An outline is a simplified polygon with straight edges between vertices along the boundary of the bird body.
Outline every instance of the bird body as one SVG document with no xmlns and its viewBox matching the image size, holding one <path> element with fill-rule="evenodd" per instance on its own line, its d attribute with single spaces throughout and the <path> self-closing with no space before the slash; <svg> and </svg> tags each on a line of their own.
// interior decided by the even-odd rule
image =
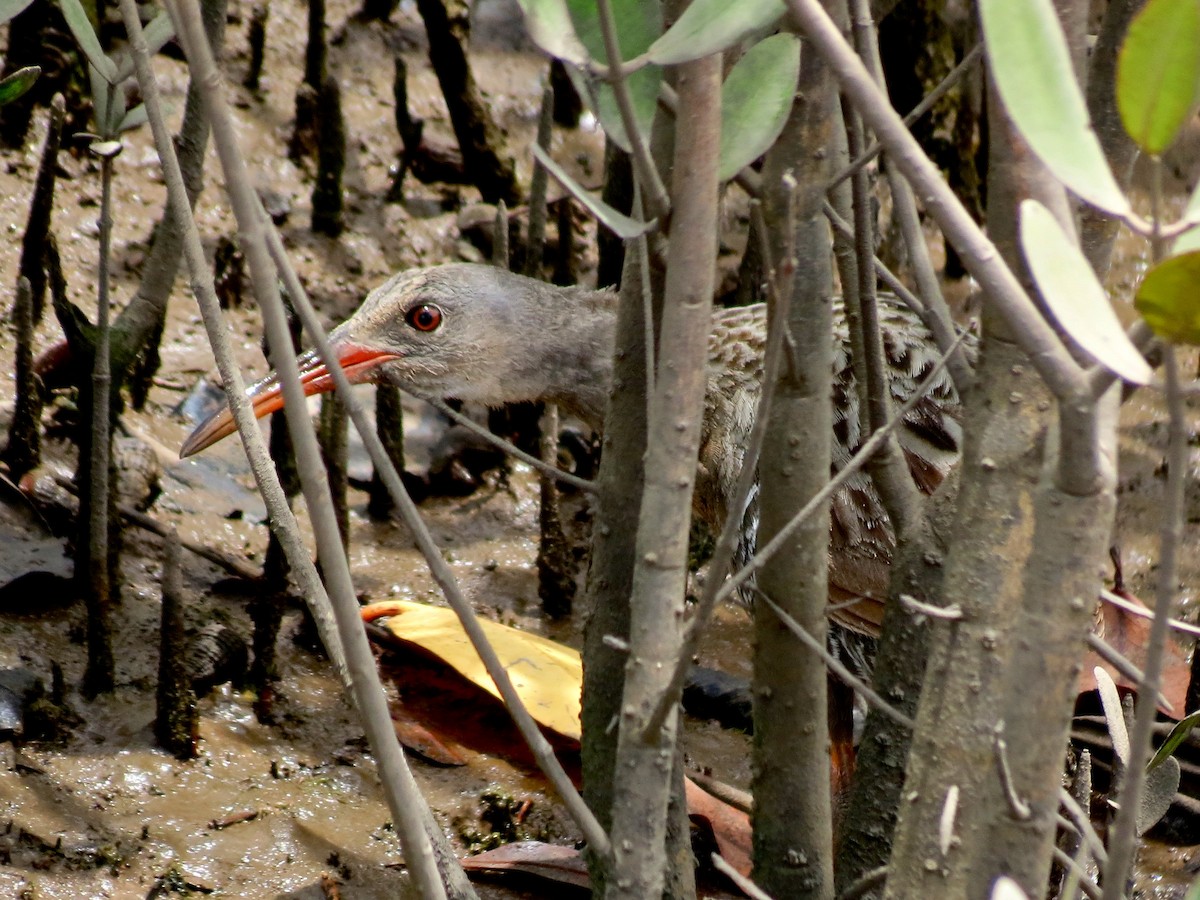
<svg viewBox="0 0 1200 900">
<path fill-rule="evenodd" d="M 358 311 L 330 335 L 331 345 L 351 382 L 389 382 L 419 396 L 478 402 L 492 406 L 521 401 L 548 401 L 600 431 L 611 385 L 617 297 L 613 292 L 557 287 L 490 266 L 453 264 L 399 273 L 370 293 Z M 766 307 L 759 305 L 714 311 L 709 342 L 707 384 L 694 502 L 695 515 L 715 530 L 722 528 L 760 397 L 766 336 Z M 832 498 L 830 585 L 838 621 L 857 632 L 877 632 L 895 537 L 871 478 L 860 471 Z M 945 374 L 905 418 L 898 436 L 916 484 L 927 493 L 935 489 L 957 458 L 960 437 L 958 400 Z M 929 335 L 915 315 L 892 300 L 881 303 L 880 317 L 893 397 L 899 404 L 909 398 L 937 361 Z M 840 471 L 866 437 L 860 431 L 859 398 L 850 364 L 849 335 L 842 304 L 835 300 L 832 469 Z M 235 430 L 227 409 L 199 425 L 180 453 L 187 457 Z M 307 395 L 331 390 L 333 380 L 312 351 L 301 358 L 301 378 Z M 283 405 L 274 374 L 247 390 L 256 415 L 261 416 Z M 745 518 L 744 550 L 752 550 L 757 524 L 756 503 Z"/>
</svg>

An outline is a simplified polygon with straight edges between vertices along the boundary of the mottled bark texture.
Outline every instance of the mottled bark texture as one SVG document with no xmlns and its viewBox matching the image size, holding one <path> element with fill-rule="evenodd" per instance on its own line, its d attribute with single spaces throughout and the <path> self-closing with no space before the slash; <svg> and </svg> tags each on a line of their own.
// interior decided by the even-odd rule
<svg viewBox="0 0 1200 900">
<path fill-rule="evenodd" d="M 759 465 L 761 484 L 759 544 L 766 544 L 829 479 L 831 451 L 832 291 L 828 228 L 821 210 L 841 117 L 836 115 L 836 87 L 828 70 L 817 54 L 803 54 L 799 87 L 785 131 L 768 154 L 763 171 L 764 205 L 776 266 L 794 277 L 782 289 L 791 293 L 787 328 L 795 347 L 777 382 Z M 826 672 L 823 660 L 798 640 L 764 603 L 755 609 L 753 789 L 754 878 L 770 896 L 825 898 L 833 895 L 832 820 Z M 759 588 L 823 645 L 827 629 L 829 519 L 827 503 L 761 571 Z M 844 19 L 844 5 L 836 1 L 825 5 L 837 18 Z M 790 172 L 798 186 L 794 193 L 783 179 Z M 794 202 L 795 219 L 788 212 Z"/>
</svg>

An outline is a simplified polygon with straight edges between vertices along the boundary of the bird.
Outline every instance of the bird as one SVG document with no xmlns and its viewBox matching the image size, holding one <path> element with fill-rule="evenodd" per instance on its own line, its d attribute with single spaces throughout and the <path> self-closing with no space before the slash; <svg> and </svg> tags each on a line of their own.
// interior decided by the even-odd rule
<svg viewBox="0 0 1200 900">
<path fill-rule="evenodd" d="M 613 291 L 556 286 L 486 264 L 455 263 L 398 272 L 369 293 L 359 309 L 329 335 L 330 346 L 351 383 L 391 383 L 421 398 L 458 400 L 494 406 L 523 401 L 553 402 L 565 413 L 601 433 L 611 381 L 618 296 Z M 693 504 L 694 515 L 717 533 L 727 516 L 761 392 L 766 336 L 766 306 L 761 304 L 714 310 L 708 345 L 706 390 Z M 896 537 L 870 476 L 860 470 L 831 498 L 829 572 L 831 618 L 844 628 L 869 638 L 878 635 Z M 925 494 L 933 493 L 955 464 L 961 443 L 961 405 L 949 376 L 941 368 L 926 393 L 904 417 L 896 433 L 916 486 Z M 881 294 L 879 317 L 893 400 L 898 406 L 911 398 L 921 382 L 937 368 L 938 353 L 920 318 L 895 298 Z M 859 396 L 851 363 L 850 336 L 843 303 L 833 302 L 833 417 L 831 474 L 842 469 L 866 438 L 860 429 Z M 236 430 L 227 407 L 202 422 L 181 446 L 181 458 L 200 451 Z M 278 410 L 284 404 L 277 376 L 272 373 L 246 390 L 256 418 Z M 333 390 L 333 379 L 314 350 L 299 357 L 301 383 L 307 396 Z M 749 559 L 757 537 L 757 503 L 752 501 L 744 514 L 737 561 Z"/>
</svg>

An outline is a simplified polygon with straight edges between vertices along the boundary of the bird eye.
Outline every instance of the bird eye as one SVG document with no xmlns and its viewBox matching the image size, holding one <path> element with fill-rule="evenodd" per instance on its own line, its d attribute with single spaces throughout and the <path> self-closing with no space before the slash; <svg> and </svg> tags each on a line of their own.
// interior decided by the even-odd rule
<svg viewBox="0 0 1200 900">
<path fill-rule="evenodd" d="M 442 312 L 437 306 L 426 304 L 420 304 L 408 311 L 405 318 L 406 322 L 412 327 L 419 331 L 426 332 L 431 332 L 437 329 L 442 321 Z"/>
</svg>

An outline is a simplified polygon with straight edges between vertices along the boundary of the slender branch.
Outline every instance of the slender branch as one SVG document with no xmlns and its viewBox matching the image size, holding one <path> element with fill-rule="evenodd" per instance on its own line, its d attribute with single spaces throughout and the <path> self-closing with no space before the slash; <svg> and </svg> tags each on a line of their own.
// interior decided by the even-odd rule
<svg viewBox="0 0 1200 900">
<path fill-rule="evenodd" d="M 1107 861 L 1108 854 L 1102 841 L 1091 822 L 1089 814 L 1066 788 L 1060 788 L 1059 797 L 1061 805 L 1075 828 L 1089 848 L 1095 858 L 1102 864 Z"/>
<path fill-rule="evenodd" d="M 1105 900 L 1118 900 L 1123 896 L 1137 842 L 1136 819 L 1145 783 L 1146 767 L 1151 755 L 1151 740 L 1156 712 L 1155 704 L 1144 700 L 1159 693 L 1167 638 L 1169 614 L 1177 596 L 1179 552 L 1182 540 L 1185 493 L 1188 471 L 1188 426 L 1182 397 L 1175 347 L 1168 344 L 1164 349 L 1164 368 L 1167 384 L 1167 405 L 1169 421 L 1169 437 L 1167 457 L 1167 482 L 1163 515 L 1157 596 L 1145 659 L 1145 677 L 1139 684 L 1138 695 L 1144 699 L 1138 706 L 1130 740 L 1131 759 L 1122 789 L 1121 807 L 1110 842 L 1109 855 L 1103 878 Z"/>
<path fill-rule="evenodd" d="M 858 900 L 886 882 L 888 874 L 888 868 L 884 865 L 867 872 L 838 895 L 837 900 Z"/>
<path fill-rule="evenodd" d="M 1088 388 L 1085 374 L 1002 259 L 999 251 L 976 224 L 877 87 L 866 69 L 816 0 L 787 0 L 787 5 L 796 24 L 834 72 L 842 88 L 924 201 L 928 213 L 939 223 L 947 239 L 961 255 L 966 266 L 1009 325 L 1023 350 L 1058 399 L 1083 395 Z"/>
<path fill-rule="evenodd" d="M 897 275 L 890 270 L 876 255 L 872 260 L 872 265 L 877 276 L 911 309 L 924 320 L 927 310 L 924 302 L 911 291 Z M 854 229 L 838 212 L 829 201 L 824 201 L 823 212 L 838 236 L 853 241 Z"/>
<path fill-rule="evenodd" d="M 1101 596 L 1102 600 L 1131 614 L 1142 618 L 1151 619 L 1155 616 L 1153 611 L 1130 601 L 1106 589 L 1101 589 Z M 1179 632 L 1200 638 L 1200 627 L 1188 623 L 1175 618 L 1168 618 L 1168 625 Z"/>
<path fill-rule="evenodd" d="M 854 250 L 859 273 L 857 299 L 863 358 L 860 368 L 864 372 L 868 431 L 872 433 L 886 425 L 890 414 L 890 386 L 879 321 L 875 279 L 871 275 L 874 256 L 870 190 L 865 172 L 859 171 L 851 180 L 854 223 Z M 898 537 L 903 540 L 910 532 L 918 515 L 918 491 L 903 457 L 897 438 L 893 435 L 871 462 L 871 474 Z M 864 139 L 861 119 L 847 103 L 843 108 L 849 151 L 852 155 L 860 152 Z M 847 319 L 853 325 L 853 316 Z"/>
<path fill-rule="evenodd" d="M 996 726 L 993 745 L 998 774 L 1004 796 L 1008 804 L 1009 812 L 1019 820 L 1025 821 L 1030 819 L 1032 812 L 1028 802 L 1020 797 L 1015 786 L 1007 754 L 1007 744 L 1003 737 L 1003 721 L 999 721 Z"/>
<path fill-rule="evenodd" d="M 663 224 L 670 211 L 670 200 L 637 119 L 628 86 L 625 69 L 616 31 L 616 24 L 610 0 L 597 0 L 597 8 L 608 64 L 607 80 L 613 91 L 630 148 L 632 160 L 637 177 L 646 193 L 646 202 L 651 216 Z"/>
<path fill-rule="evenodd" d="M 861 469 L 887 438 L 903 421 L 904 417 L 917 405 L 931 388 L 947 361 L 950 354 L 944 353 L 939 359 L 909 399 L 886 425 L 873 434 L 819 493 L 812 498 L 743 568 L 724 583 L 717 595 L 717 602 L 727 599 L 743 584 L 747 582 L 773 555 L 779 551 L 796 529 L 842 486 L 851 476 Z M 965 332 L 950 350 L 956 349 L 965 337 Z"/>
<path fill-rule="evenodd" d="M 507 440 L 497 435 L 489 429 L 457 411 L 441 400 L 412 395 L 427 403 L 454 421 L 515 458 L 529 465 L 539 472 L 567 485 L 593 495 L 597 489 L 594 482 L 564 471 L 534 456 L 523 451 Z"/>
<path fill-rule="evenodd" d="M 922 319 L 940 348 L 944 350 L 954 338 L 953 322 L 930 258 L 927 242 L 921 226 L 915 199 L 911 186 L 897 171 L 889 156 L 884 156 L 884 169 L 892 197 L 893 217 L 898 224 L 908 252 L 910 265 L 925 307 Z M 877 32 L 871 14 L 869 0 L 851 0 L 851 15 L 859 53 L 880 89 L 886 90 L 879 49 Z M 964 352 L 960 351 L 950 357 L 948 370 L 960 396 L 964 396 L 975 378 Z M 954 72 L 965 71 L 960 63 Z"/>
<path fill-rule="evenodd" d="M 923 602 L 908 594 L 900 594 L 898 600 L 901 605 L 915 614 L 946 621 L 957 621 L 963 617 L 963 611 L 960 605 L 956 603 L 943 607 Z"/>
<path fill-rule="evenodd" d="M 774 900 L 771 896 L 764 891 L 751 879 L 743 875 L 731 865 L 719 854 L 719 853 L 713 852 L 711 858 L 714 868 L 730 879 L 739 890 L 752 900 Z"/>
<path fill-rule="evenodd" d="M 553 750 L 524 705 L 505 668 L 486 637 L 475 611 L 459 587 L 435 540 L 420 516 L 397 471 L 357 399 L 300 280 L 287 259 L 282 238 L 260 206 L 259 214 L 267 235 L 268 246 L 279 266 L 284 283 L 304 327 L 325 364 L 376 469 L 426 561 L 432 576 L 456 614 L 489 675 L 496 685 L 509 712 L 543 772 L 553 785 L 595 852 L 606 855 L 609 851 L 607 836 L 587 807 L 554 754 Z"/>
<path fill-rule="evenodd" d="M 761 205 L 756 200 L 750 209 L 754 224 L 752 232 L 759 236 L 771 301 L 770 308 L 773 321 L 769 324 L 767 345 L 764 352 L 762 387 L 754 420 L 743 458 L 742 465 L 721 532 L 715 545 L 702 595 L 687 625 L 668 690 L 661 696 L 655 709 L 648 719 L 644 736 L 656 733 L 666 719 L 683 685 L 707 623 L 716 606 L 719 589 L 726 576 L 742 533 L 744 515 L 750 494 L 758 477 L 758 461 L 765 436 L 776 383 L 782 362 L 791 292 L 779 288 L 791 282 L 793 265 L 790 253 L 781 273 L 775 273 Z M 794 199 L 796 186 L 793 179 L 785 187 Z"/>
<path fill-rule="evenodd" d="M 195 0 L 168 0 L 167 6 L 192 69 L 205 88 L 205 103 L 228 191 L 271 345 L 281 349 L 275 361 L 289 413 L 288 422 L 324 574 L 332 586 L 330 596 L 351 682 L 352 694 L 377 762 L 393 819 L 402 842 L 409 869 L 424 899 L 435 900 L 447 897 L 422 809 L 428 811 L 397 742 L 375 663 L 358 615 L 358 608 L 314 433 L 309 421 L 294 356 L 282 349 L 292 346 L 274 269 L 263 238 L 261 206 L 251 184 L 211 52 Z M 129 0 L 124 0 L 127 28 L 137 15 Z"/>
<path fill-rule="evenodd" d="M 977 44 L 964 56 L 963 60 L 934 87 L 901 121 L 907 128 L 923 116 L 967 74 L 971 67 L 983 56 L 984 46 L 982 42 Z M 826 189 L 831 190 L 843 181 L 850 177 L 859 169 L 867 165 L 883 151 L 883 145 L 876 140 L 860 156 L 852 161 L 832 178 Z"/>
<path fill-rule="evenodd" d="M 1056 862 L 1078 875 L 1078 886 L 1090 900 L 1102 900 L 1107 893 L 1102 894 L 1101 889 L 1087 875 L 1075 860 L 1056 846 L 1053 851 Z M 1118 896 L 1124 895 L 1122 891 Z"/>
<path fill-rule="evenodd" d="M 791 616 L 762 591 L 756 587 L 755 592 L 758 599 L 767 604 L 786 627 L 806 646 L 820 657 L 828 669 L 847 685 L 863 696 L 869 704 L 876 708 L 902 727 L 911 730 L 916 726 L 913 720 L 890 704 L 868 685 L 850 672 L 848 668 L 829 653 L 828 649 L 805 629 Z"/>
</svg>

